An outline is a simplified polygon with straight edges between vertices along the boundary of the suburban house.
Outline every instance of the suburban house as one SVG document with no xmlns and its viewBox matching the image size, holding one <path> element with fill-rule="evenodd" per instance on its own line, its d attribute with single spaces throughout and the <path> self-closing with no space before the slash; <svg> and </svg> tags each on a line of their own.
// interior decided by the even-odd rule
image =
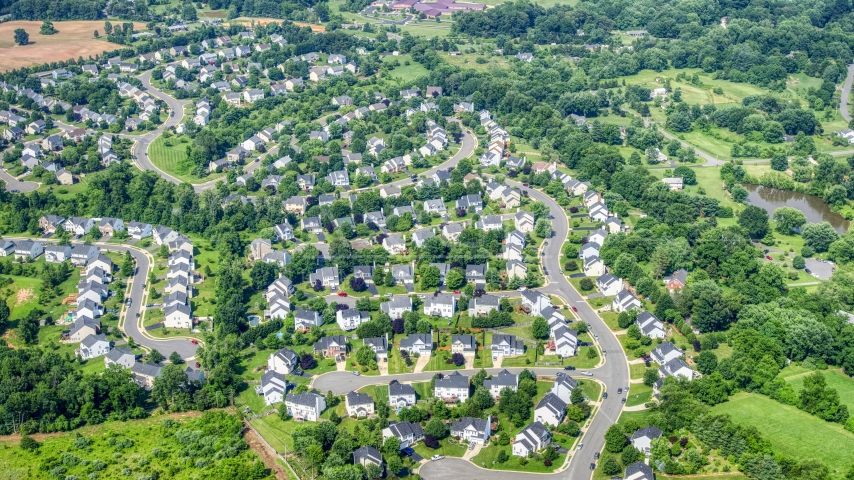
<svg viewBox="0 0 854 480">
<path fill-rule="evenodd" d="M 367 338 L 363 339 L 363 344 L 368 347 L 372 349 L 375 353 L 378 359 L 387 358 L 388 350 L 388 344 L 387 333 L 385 337 L 375 337 Z"/>
<path fill-rule="evenodd" d="M 434 396 L 448 402 L 465 402 L 469 396 L 469 377 L 463 375 L 456 371 L 449 375 L 446 375 L 442 378 L 436 378 L 434 385 Z"/>
<path fill-rule="evenodd" d="M 530 454 L 541 450 L 549 445 L 551 441 L 551 433 L 541 422 L 537 421 L 528 425 L 520 432 L 516 436 L 512 448 L 512 454 L 515 456 L 526 457 Z"/>
<path fill-rule="evenodd" d="M 268 298 L 273 296 L 276 292 L 284 296 L 288 296 L 294 293 L 295 288 L 293 284 L 289 278 L 284 276 L 280 276 L 280 277 L 269 286 L 268 286 L 266 295 Z"/>
<path fill-rule="evenodd" d="M 639 461 L 628 466 L 625 471 L 624 480 L 654 480 L 655 476 L 651 467 L 642 461 Z"/>
<path fill-rule="evenodd" d="M 151 362 L 145 364 L 137 362 L 131 366 L 131 371 L 134 376 L 134 382 L 149 391 L 153 386 L 154 380 L 160 376 L 162 365 Z"/>
<path fill-rule="evenodd" d="M 90 218 L 74 217 L 70 217 L 62 224 L 65 231 L 73 235 L 81 236 L 88 233 L 94 225 L 94 221 Z"/>
<path fill-rule="evenodd" d="M 648 426 L 639 429 L 633 433 L 630 439 L 632 446 L 648 456 L 650 455 L 651 442 L 656 439 L 662 436 L 662 431 L 656 427 L 652 426 Z"/>
<path fill-rule="evenodd" d="M 120 219 L 107 217 L 103 217 L 98 224 L 98 228 L 102 236 L 111 236 L 118 232 L 125 230 L 124 222 Z"/>
<path fill-rule="evenodd" d="M 521 293 L 522 303 L 522 307 L 532 316 L 540 316 L 543 309 L 552 306 L 548 297 L 538 291 L 532 290 L 526 290 Z"/>
<path fill-rule="evenodd" d="M 636 322 L 640 329 L 642 334 L 653 339 L 662 339 L 666 337 L 666 331 L 664 325 L 656 316 L 651 313 L 644 311 L 637 315 Z"/>
<path fill-rule="evenodd" d="M 458 439 L 477 444 L 484 445 L 487 441 L 491 433 L 491 415 L 486 420 L 472 417 L 463 417 L 459 420 L 452 423 L 450 430 L 450 434 Z"/>
<path fill-rule="evenodd" d="M 373 398 L 366 394 L 352 391 L 345 396 L 345 405 L 348 416 L 355 417 L 365 417 L 374 413 L 375 403 Z"/>
<path fill-rule="evenodd" d="M 129 348 L 114 348 L 106 354 L 104 359 L 105 363 L 105 367 L 109 368 L 109 366 L 115 364 L 127 369 L 131 368 L 136 362 L 136 357 Z"/>
<path fill-rule="evenodd" d="M 321 413 L 326 409 L 326 401 L 324 397 L 314 392 L 308 392 L 300 394 L 287 394 L 285 398 L 285 405 L 288 414 L 298 421 L 311 421 L 315 422 L 319 421 Z"/>
<path fill-rule="evenodd" d="M 433 229 L 426 228 L 414 231 L 411 238 L 413 242 L 417 247 L 421 247 L 427 239 L 435 237 L 435 233 L 431 230 Z"/>
<path fill-rule="evenodd" d="M 424 438 L 424 433 L 420 424 L 415 422 L 397 422 L 395 423 L 389 422 L 389 426 L 382 430 L 383 440 L 384 441 L 388 438 L 394 437 L 398 439 L 401 449 L 407 448 L 416 442 Z"/>
<path fill-rule="evenodd" d="M 281 223 L 283 224 L 278 224 L 273 227 L 276 237 L 276 241 L 288 241 L 294 239 L 293 229 L 289 223 Z"/>
<path fill-rule="evenodd" d="M 336 313 L 336 321 L 341 329 L 347 331 L 356 329 L 364 321 L 369 321 L 371 316 L 367 315 L 363 316 L 359 310 L 354 308 L 350 308 L 345 310 L 338 310 Z"/>
<path fill-rule="evenodd" d="M 688 273 L 685 269 L 679 269 L 669 276 L 664 278 L 664 282 L 667 289 L 671 294 L 677 291 L 683 289 L 687 285 L 687 281 Z"/>
<path fill-rule="evenodd" d="M 483 386 L 489 390 L 492 396 L 498 398 L 501 392 L 505 388 L 509 388 L 515 392 L 518 388 L 518 375 L 509 372 L 508 370 L 504 369 L 496 375 L 493 375 L 491 379 L 487 379 L 483 381 Z"/>
<path fill-rule="evenodd" d="M 680 358 L 673 358 L 659 368 L 659 373 L 660 377 L 673 377 L 680 376 L 688 380 L 692 380 L 694 376 L 694 371 Z"/>
<path fill-rule="evenodd" d="M 615 296 L 624 289 L 623 280 L 609 273 L 606 273 L 597 278 L 596 282 L 596 286 L 604 296 Z"/>
<path fill-rule="evenodd" d="M 412 311 L 412 300 L 409 296 L 401 295 L 394 295 L 389 302 L 382 302 L 380 305 L 380 310 L 389 315 L 389 317 L 393 319 L 401 318 L 404 312 Z"/>
<path fill-rule="evenodd" d="M 533 215 L 529 212 L 521 210 L 515 214 L 514 219 L 514 224 L 516 229 L 524 233 L 528 233 L 533 232 L 535 225 L 535 220 Z"/>
<path fill-rule="evenodd" d="M 383 239 L 382 244 L 383 248 L 390 254 L 399 254 L 403 253 L 406 249 L 405 238 L 400 234 L 390 234 Z"/>
<path fill-rule="evenodd" d="M 14 250 L 14 258 L 16 259 L 31 259 L 30 260 L 38 258 L 43 252 L 43 244 L 40 242 L 36 242 L 28 240 L 23 240 L 15 243 Z"/>
<path fill-rule="evenodd" d="M 110 350 L 110 343 L 106 338 L 104 334 L 96 334 L 94 335 L 88 335 L 81 341 L 80 346 L 75 353 L 83 360 L 95 358 L 99 356 L 106 355 Z"/>
<path fill-rule="evenodd" d="M 381 468 L 383 464 L 383 460 L 381 452 L 372 446 L 365 446 L 353 451 L 354 465 L 361 465 L 365 467 L 369 465 L 374 465 Z"/>
<path fill-rule="evenodd" d="M 318 268 L 314 273 L 310 275 L 310 284 L 314 285 L 319 281 L 323 287 L 328 287 L 332 290 L 337 290 L 340 284 L 339 275 L 337 266 L 333 266 L 331 267 L 326 267 Z"/>
<path fill-rule="evenodd" d="M 299 366 L 300 356 L 291 350 L 286 348 L 282 348 L 276 352 L 271 354 L 267 362 L 268 370 L 273 370 L 283 374 L 288 374 L 295 370 Z"/>
<path fill-rule="evenodd" d="M 55 233 L 58 227 L 62 226 L 65 220 L 64 218 L 59 216 L 53 215 L 44 215 L 39 220 L 39 226 L 42 231 L 46 234 L 51 234 Z"/>
<path fill-rule="evenodd" d="M 71 251 L 71 263 L 75 266 L 83 266 L 98 255 L 98 248 L 91 245 L 81 244 L 73 247 Z"/>
<path fill-rule="evenodd" d="M 335 358 L 340 355 L 345 355 L 347 351 L 346 337 L 339 335 L 334 336 L 328 336 L 322 337 L 313 345 L 314 353 L 316 354 L 320 353 L 327 358 Z"/>
<path fill-rule="evenodd" d="M 261 378 L 260 393 L 263 395 L 266 405 L 272 405 L 281 403 L 287 390 L 287 383 L 285 375 L 272 370 L 269 370 L 263 374 Z"/>
<path fill-rule="evenodd" d="M 546 425 L 551 425 L 555 426 L 559 425 L 562 421 L 566 412 L 567 403 L 561 400 L 558 396 L 550 392 L 536 405 L 534 412 L 534 420 L 540 422 Z"/>
<path fill-rule="evenodd" d="M 174 304 L 165 308 L 163 326 L 167 328 L 184 328 L 188 329 L 192 328 L 193 320 L 190 307 L 185 304 Z"/>
<path fill-rule="evenodd" d="M 472 297 L 470 300 L 469 310 L 468 312 L 469 316 L 483 316 L 488 315 L 489 312 L 493 310 L 498 310 L 500 306 L 500 298 L 494 295 L 486 294 L 479 297 Z"/>
<path fill-rule="evenodd" d="M 129 236 L 134 239 L 138 240 L 152 235 L 152 228 L 151 224 L 136 222 L 129 222 L 127 225 L 127 231 Z"/>
<path fill-rule="evenodd" d="M 650 352 L 650 355 L 653 360 L 660 365 L 666 364 L 670 361 L 677 358 L 681 358 L 684 354 L 683 352 L 670 342 L 663 342 Z"/>
<path fill-rule="evenodd" d="M 454 316 L 456 305 L 456 298 L 454 295 L 443 293 L 439 293 L 429 296 L 424 300 L 423 311 L 425 315 L 434 316 L 438 316 L 444 318 L 450 318 Z"/>
<path fill-rule="evenodd" d="M 249 259 L 254 261 L 261 260 L 268 254 L 273 252 L 271 240 L 263 238 L 257 238 L 251 242 L 249 246 Z"/>
<path fill-rule="evenodd" d="M 398 408 L 412 406 L 410 405 L 415 405 L 417 399 L 415 390 L 410 384 L 401 384 L 396 380 L 392 380 L 389 385 L 389 404 L 393 406 L 397 406 Z"/>
<path fill-rule="evenodd" d="M 310 330 L 314 326 L 320 326 L 323 322 L 323 317 L 318 312 L 311 310 L 305 310 L 297 309 L 294 315 L 295 330 Z"/>
<path fill-rule="evenodd" d="M 578 381 L 567 375 L 563 375 L 557 377 L 550 391 L 561 399 L 567 405 L 571 403 L 571 393 L 573 389 L 578 387 Z"/>
<path fill-rule="evenodd" d="M 598 255 L 594 255 L 586 258 L 583 262 L 583 271 L 586 276 L 595 277 L 599 277 L 605 273 L 605 266 L 603 261 Z"/>
<path fill-rule="evenodd" d="M 451 346 L 451 353 L 475 353 L 477 350 L 477 343 L 473 335 L 452 335 Z"/>
<path fill-rule="evenodd" d="M 612 309 L 615 311 L 620 313 L 633 308 L 641 308 L 642 306 L 641 302 L 633 294 L 627 290 L 622 290 L 617 294 L 612 303 Z"/>
<path fill-rule="evenodd" d="M 494 333 L 492 339 L 492 343 L 490 347 L 493 357 L 502 356 L 511 356 L 524 354 L 525 348 L 524 342 L 516 339 L 515 335 L 502 334 Z"/>
<path fill-rule="evenodd" d="M 428 334 L 411 334 L 400 340 L 400 350 L 404 350 L 411 354 L 417 353 L 420 355 L 430 355 L 433 347 L 432 333 Z"/>
<path fill-rule="evenodd" d="M 49 263 L 61 263 L 70 259 L 71 257 L 71 247 L 68 245 L 47 245 L 44 249 L 45 260 Z"/>
</svg>

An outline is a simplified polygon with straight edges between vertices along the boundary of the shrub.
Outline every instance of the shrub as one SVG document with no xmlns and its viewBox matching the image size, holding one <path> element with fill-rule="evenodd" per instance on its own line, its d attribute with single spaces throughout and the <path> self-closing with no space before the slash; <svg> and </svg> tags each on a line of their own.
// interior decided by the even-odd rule
<svg viewBox="0 0 854 480">
<path fill-rule="evenodd" d="M 452 356 L 452 360 L 453 362 L 456 366 L 460 366 L 464 364 L 465 362 L 465 357 L 460 353 L 454 353 Z"/>
<path fill-rule="evenodd" d="M 439 442 L 436 438 L 429 434 L 424 436 L 424 443 L 428 448 L 435 449 L 439 447 Z"/>
<path fill-rule="evenodd" d="M 580 280 L 579 285 L 583 292 L 584 291 L 589 291 L 593 290 L 594 286 L 595 286 L 593 281 L 589 278 L 585 277 Z"/>
<path fill-rule="evenodd" d="M 546 466 L 550 466 L 552 465 L 552 461 L 548 459 L 545 459 L 544 461 L 544 465 Z"/>
<path fill-rule="evenodd" d="M 20 446 L 23 450 L 28 451 L 35 451 L 40 447 L 40 443 L 35 440 L 31 437 L 27 435 L 23 435 L 20 442 Z"/>
<path fill-rule="evenodd" d="M 504 450 L 500 450 L 496 458 L 496 462 L 501 464 L 506 462 L 508 460 L 508 456 L 506 452 Z"/>
</svg>

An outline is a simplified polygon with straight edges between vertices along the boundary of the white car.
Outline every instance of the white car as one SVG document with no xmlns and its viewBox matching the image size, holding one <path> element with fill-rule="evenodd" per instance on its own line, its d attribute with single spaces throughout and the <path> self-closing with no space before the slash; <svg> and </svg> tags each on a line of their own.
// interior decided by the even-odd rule
<svg viewBox="0 0 854 480">
<path fill-rule="evenodd" d="M 593 376 L 593 373 L 589 371 L 583 371 L 582 370 L 581 375 L 591 377 Z"/>
<path fill-rule="evenodd" d="M 434 460 L 439 460 L 444 458 L 444 456 L 440 455 L 433 455 L 431 458 L 431 460 L 436 461 Z"/>
</svg>

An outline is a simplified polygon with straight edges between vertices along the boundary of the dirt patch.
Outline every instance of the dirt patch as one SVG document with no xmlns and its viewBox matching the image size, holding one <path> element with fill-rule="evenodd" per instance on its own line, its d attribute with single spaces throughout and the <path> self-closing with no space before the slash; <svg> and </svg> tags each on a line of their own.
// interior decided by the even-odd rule
<svg viewBox="0 0 854 480">
<path fill-rule="evenodd" d="M 254 21 L 255 24 L 266 25 L 272 22 L 278 22 L 276 23 L 286 22 L 289 20 L 272 18 L 256 18 L 240 17 L 230 21 L 230 24 L 241 25 L 249 25 Z M 321 33 L 326 31 L 325 26 L 300 22 L 291 22 L 301 27 L 310 27 L 314 33 Z"/>
<path fill-rule="evenodd" d="M 24 304 L 36 298 L 33 289 L 21 289 L 15 294 L 16 300 L 16 305 L 14 306 L 19 306 Z"/>
<path fill-rule="evenodd" d="M 276 459 L 267 447 L 262 442 L 251 428 L 244 428 L 244 439 L 247 443 L 255 452 L 259 454 L 264 465 L 272 471 L 277 479 L 282 480 L 287 480 L 289 476 L 286 470 Z"/>
<path fill-rule="evenodd" d="M 0 24 L 0 71 L 6 71 L 38 64 L 81 58 L 87 58 L 92 55 L 100 54 L 106 50 L 114 50 L 123 46 L 105 41 L 104 21 L 81 21 L 53 22 L 59 33 L 47 36 L 39 35 L 40 21 L 12 21 Z M 16 46 L 13 31 L 18 28 L 22 28 L 28 33 L 31 44 L 23 46 Z M 145 24 L 137 22 L 134 29 L 145 30 Z M 101 39 L 94 39 L 94 30 L 100 31 Z"/>
</svg>

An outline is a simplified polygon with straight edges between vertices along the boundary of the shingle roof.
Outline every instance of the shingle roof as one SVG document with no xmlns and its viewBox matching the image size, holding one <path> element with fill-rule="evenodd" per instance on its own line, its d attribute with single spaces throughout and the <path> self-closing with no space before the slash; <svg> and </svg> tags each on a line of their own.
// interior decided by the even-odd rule
<svg viewBox="0 0 854 480">
<path fill-rule="evenodd" d="M 396 381 L 394 381 L 389 384 L 389 395 L 392 397 L 398 396 L 402 396 L 415 395 L 416 392 L 412 386 L 408 384 L 402 384 Z"/>
<path fill-rule="evenodd" d="M 553 393 L 549 392 L 542 400 L 537 404 L 536 409 L 547 408 L 557 415 L 562 415 L 566 408 L 567 404 L 561 400 L 558 396 Z"/>
<path fill-rule="evenodd" d="M 317 403 L 317 398 L 321 396 L 312 392 L 308 392 L 300 394 L 287 394 L 286 398 L 286 402 L 294 403 L 294 404 L 312 407 L 316 407 Z"/>
<path fill-rule="evenodd" d="M 469 377 L 461 374 L 457 371 L 442 378 L 435 379 L 435 387 L 438 388 L 467 389 L 469 386 Z"/>
<path fill-rule="evenodd" d="M 361 405 L 374 404 L 374 399 L 370 395 L 353 391 L 346 394 L 346 400 L 348 405 Z"/>
<path fill-rule="evenodd" d="M 633 476 L 638 474 L 642 474 L 644 476 L 634 478 L 633 480 L 654 480 L 654 474 L 652 468 L 647 465 L 642 461 L 639 461 L 635 463 L 630 465 L 626 469 L 625 474 L 625 478 L 629 478 Z"/>
<path fill-rule="evenodd" d="M 377 465 L 381 465 L 383 461 L 381 453 L 375 448 L 370 446 L 365 446 L 355 450 L 353 454 L 355 463 L 361 463 L 364 461 L 368 461 Z"/>
<path fill-rule="evenodd" d="M 654 439 L 662 436 L 662 431 L 654 426 L 648 426 L 639 429 L 632 434 L 631 439 L 634 440 L 640 438 L 647 438 Z"/>
<path fill-rule="evenodd" d="M 484 386 L 488 388 L 493 385 L 498 386 L 517 386 L 518 382 L 518 376 L 504 369 L 492 378 L 493 379 L 484 380 Z"/>
</svg>

